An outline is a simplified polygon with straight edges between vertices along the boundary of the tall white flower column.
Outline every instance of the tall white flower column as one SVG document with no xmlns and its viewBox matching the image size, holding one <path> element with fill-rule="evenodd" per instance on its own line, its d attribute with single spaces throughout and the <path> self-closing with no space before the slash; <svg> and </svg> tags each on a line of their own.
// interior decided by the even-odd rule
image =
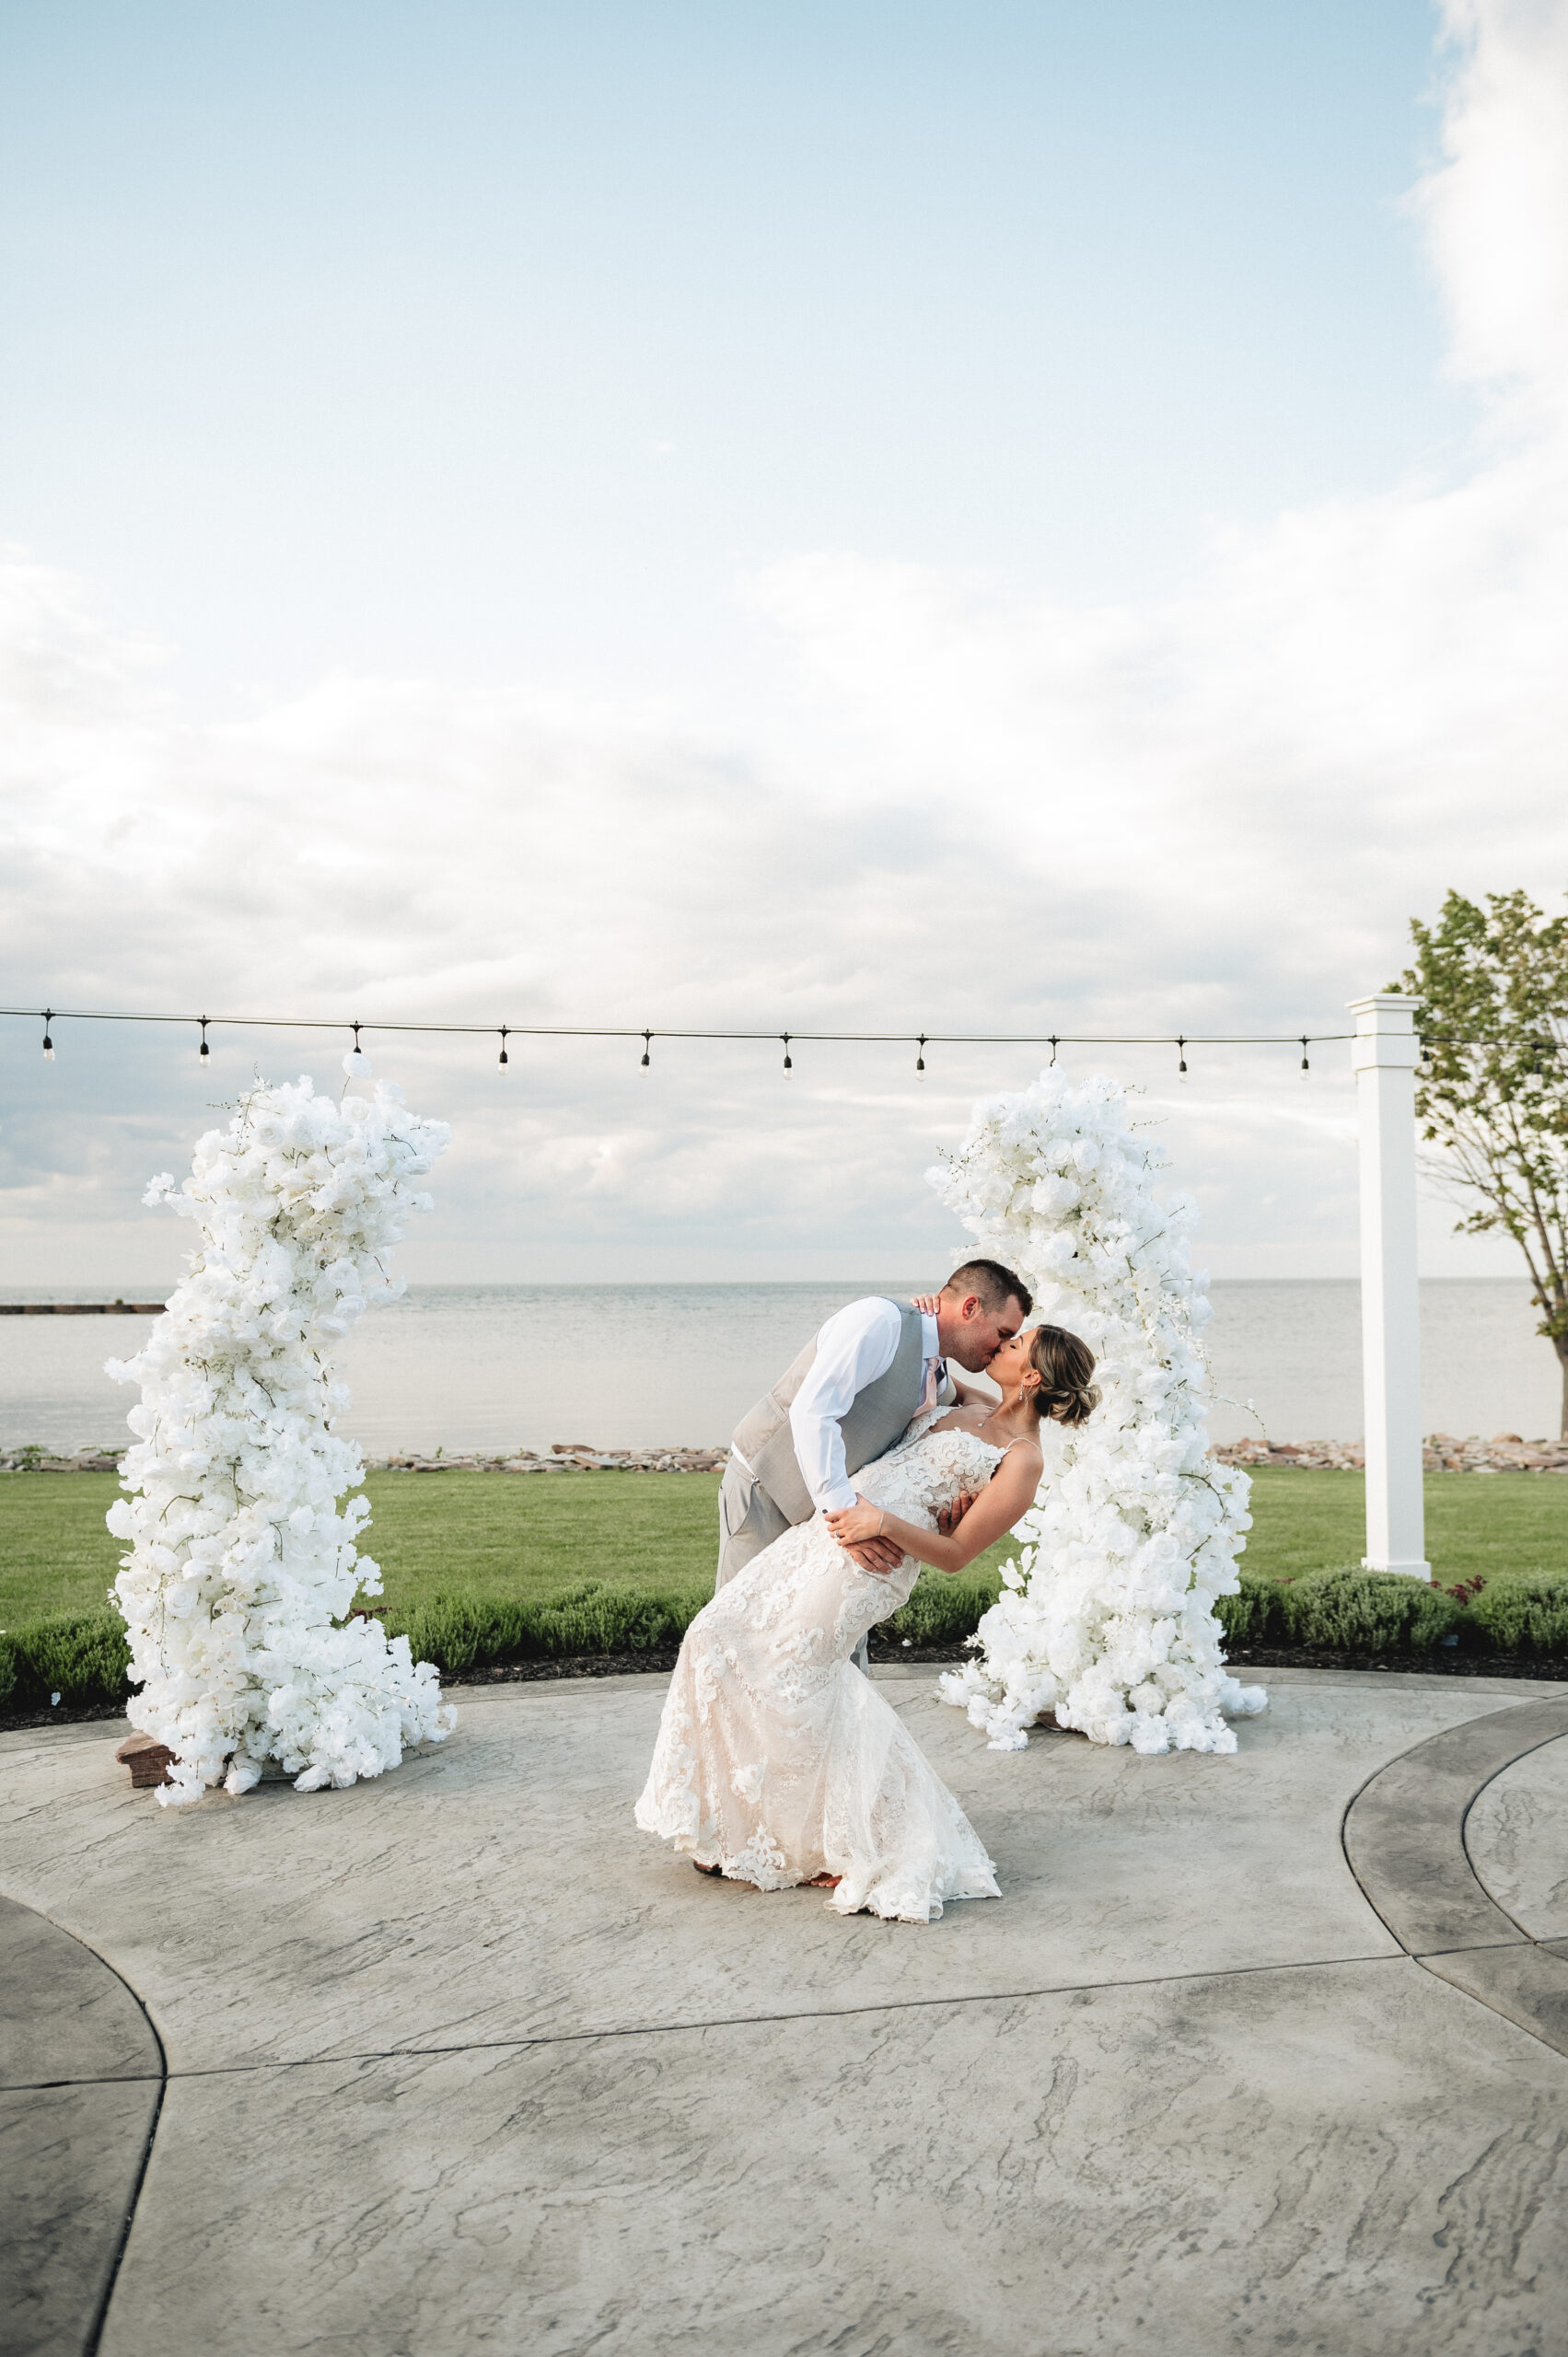
<svg viewBox="0 0 1568 2357">
<path fill-rule="evenodd" d="M 387 1269 L 411 1213 L 431 1206 L 415 1183 L 448 1142 L 448 1128 L 408 1114 L 394 1085 L 333 1103 L 303 1077 L 296 1086 L 258 1086 L 239 1101 L 226 1129 L 203 1135 L 182 1187 L 165 1173 L 144 1197 L 195 1222 L 201 1241 L 144 1351 L 107 1371 L 143 1388 L 128 1421 L 138 1438 L 121 1468 L 127 1496 L 110 1509 L 109 1527 L 128 1545 L 115 1585 L 133 1655 L 129 1720 L 177 1755 L 160 1801 L 191 1803 L 216 1783 L 238 1794 L 255 1785 L 268 1759 L 281 1763 L 300 1791 L 345 1785 L 398 1765 L 405 1745 L 443 1739 L 456 1714 L 441 1706 L 436 1668 L 412 1661 L 406 1636 L 389 1641 L 375 1620 L 348 1616 L 357 1593 L 380 1591 L 380 1571 L 354 1544 L 370 1511 L 362 1497 L 339 1504 L 364 1474 L 359 1449 L 331 1428 L 349 1398 L 334 1364 L 339 1344 L 366 1306 L 403 1290 Z"/>
<path fill-rule="evenodd" d="M 1156 1180 L 1169 1157 L 1132 1129 L 1124 1089 L 1106 1077 L 1075 1086 L 1051 1069 L 1029 1088 L 979 1106 L 961 1144 L 928 1177 L 984 1252 L 1016 1269 L 1037 1294 L 1037 1314 L 1080 1334 L 1096 1353 L 1103 1404 L 1083 1425 L 1042 1427 L 1047 1469 L 1038 1502 L 1019 1525 L 1020 1556 L 1004 1568 L 1002 1596 L 979 1624 L 977 1657 L 940 1681 L 946 1700 L 963 1706 L 997 1749 L 1023 1747 L 1028 1726 L 1045 1711 L 1094 1740 L 1156 1755 L 1173 1748 L 1227 1753 L 1237 1747 L 1225 1715 L 1262 1711 L 1264 1690 L 1241 1685 L 1225 1670 L 1214 1598 L 1238 1590 L 1234 1563 L 1249 1526 L 1248 1477 L 1212 1459 L 1206 1429 L 1207 1366 L 1197 1338 L 1211 1314 L 1204 1277 L 1191 1274 L 1187 1239 L 1197 1213 L 1188 1199 L 1160 1196 Z"/>
</svg>

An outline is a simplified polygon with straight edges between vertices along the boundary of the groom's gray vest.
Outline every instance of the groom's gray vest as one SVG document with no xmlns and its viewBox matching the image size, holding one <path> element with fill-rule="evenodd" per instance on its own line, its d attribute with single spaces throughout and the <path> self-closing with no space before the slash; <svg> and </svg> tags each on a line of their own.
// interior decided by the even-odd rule
<svg viewBox="0 0 1568 2357">
<path fill-rule="evenodd" d="M 852 1475 L 892 1446 L 921 1405 L 924 1361 L 923 1314 L 911 1305 L 898 1305 L 901 1329 L 889 1369 L 859 1392 L 839 1422 L 844 1442 L 846 1471 Z M 792 1526 L 809 1520 L 816 1510 L 796 1457 L 788 1411 L 815 1358 L 816 1341 L 813 1337 L 774 1387 L 743 1418 L 732 1435 L 734 1447 Z M 937 1397 L 946 1405 L 958 1396 L 944 1367 Z"/>
</svg>

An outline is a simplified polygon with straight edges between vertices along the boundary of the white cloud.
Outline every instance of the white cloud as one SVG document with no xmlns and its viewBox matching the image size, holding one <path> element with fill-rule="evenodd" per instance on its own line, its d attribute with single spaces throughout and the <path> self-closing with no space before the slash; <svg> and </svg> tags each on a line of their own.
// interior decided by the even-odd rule
<svg viewBox="0 0 1568 2357">
<path fill-rule="evenodd" d="M 1557 0 L 1443 0 L 1442 13 L 1452 67 L 1443 126 L 1443 163 L 1412 194 L 1424 221 L 1449 322 L 1456 375 L 1510 396 L 1527 420 L 1551 433 L 1562 432 L 1563 390 L 1568 376 L 1568 17 Z"/>
<path fill-rule="evenodd" d="M 439 1019 L 824 1029 L 1321 1030 L 1401 963 L 1405 922 L 1454 885 L 1555 889 L 1568 876 L 1564 795 L 1568 361 L 1568 10 L 1488 3 L 1451 8 L 1443 160 L 1415 196 L 1454 325 L 1456 366 L 1486 391 L 1488 432 L 1469 473 L 1283 517 L 1266 533 L 1215 536 L 1179 598 L 1113 610 L 1037 605 L 933 569 L 817 552 L 772 564 L 751 585 L 798 673 L 787 731 L 747 743 L 669 713 L 588 706 L 534 687 L 480 691 L 427 681 L 338 679 L 241 725 L 204 725 L 171 703 L 150 653 L 96 628 L 70 582 L 19 561 L 0 584 L 0 675 L 6 737 L 9 1001 Z M 935 1050 L 920 1089 L 906 1050 L 802 1049 L 786 1082 L 778 1048 L 656 1045 L 646 1074 L 634 1046 L 515 1045 L 503 1078 L 493 1040 L 377 1047 L 425 1107 L 459 1122 L 442 1229 L 473 1242 L 470 1269 L 916 1268 L 947 1234 L 919 1180 L 934 1138 L 958 1129 L 975 1089 L 1019 1081 L 1034 1060 L 1021 1051 Z M 1168 1139 L 1211 1197 L 1216 1266 L 1348 1267 L 1353 1251 L 1342 1051 L 1316 1050 L 1309 1118 L 1292 1052 L 1204 1051 L 1205 1101 L 1168 1107 Z M 14 1235 L 39 1247 L 124 1217 L 145 1166 L 175 1155 L 206 1102 L 250 1063 L 219 1034 L 215 1074 L 198 1074 L 190 1041 L 127 1034 L 87 1084 L 84 1043 L 65 1028 L 48 1099 L 28 1034 L 3 1153 Z M 294 1038 L 260 1050 L 274 1074 L 332 1062 Z M 1164 1086 L 1171 1057 L 1129 1051 L 1099 1059 Z"/>
</svg>

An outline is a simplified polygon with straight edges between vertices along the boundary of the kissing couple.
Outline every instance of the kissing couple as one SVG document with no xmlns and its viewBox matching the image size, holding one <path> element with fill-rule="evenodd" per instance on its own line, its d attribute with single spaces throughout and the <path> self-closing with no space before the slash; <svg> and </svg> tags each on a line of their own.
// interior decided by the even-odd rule
<svg viewBox="0 0 1568 2357">
<path fill-rule="evenodd" d="M 993 1866 L 968 1819 L 867 1673 L 867 1632 L 905 1603 L 923 1565 L 957 1573 L 1013 1528 L 1036 1498 L 1043 1473 L 1040 1420 L 1080 1422 L 1098 1404 L 1093 1355 L 1080 1338 L 1050 1324 L 1025 1329 L 1033 1297 L 1012 1271 L 983 1258 L 962 1264 L 935 1295 L 858 1300 L 832 1316 L 737 1429 L 720 1492 L 721 1550 L 715 1594 L 686 1631 L 635 1819 L 709 1874 L 771 1890 L 808 1884 L 830 1889 L 831 1910 L 929 1923 L 950 1899 L 1000 1896 Z M 997 1403 L 950 1375 L 949 1361 L 1000 1388 Z"/>
</svg>

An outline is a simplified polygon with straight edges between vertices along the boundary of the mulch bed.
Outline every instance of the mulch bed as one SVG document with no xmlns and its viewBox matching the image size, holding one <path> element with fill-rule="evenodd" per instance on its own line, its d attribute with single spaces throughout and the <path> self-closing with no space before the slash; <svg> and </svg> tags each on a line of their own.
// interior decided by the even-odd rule
<svg viewBox="0 0 1568 2357">
<path fill-rule="evenodd" d="M 1227 1656 L 1226 1666 L 1233 1671 L 1290 1667 L 1318 1668 L 1366 1672 L 1568 1681 L 1568 1657 L 1492 1655 L 1442 1647 L 1423 1655 L 1366 1655 L 1317 1649 L 1249 1647 L 1244 1652 Z"/>
<path fill-rule="evenodd" d="M 1434 1675 L 1568 1682 L 1568 1657 L 1489 1655 L 1440 1648 L 1423 1655 L 1363 1655 L 1322 1650 L 1254 1647 L 1228 1658 L 1226 1666 L 1237 1673 L 1290 1667 L 1389 1674 Z M 446 1682 L 469 1688 L 636 1675 L 668 1674 L 676 1665 L 677 1648 L 479 1666 Z M 124 1721 L 123 1705 L 99 1703 L 78 1707 L 0 1709 L 0 1732 L 23 1731 L 58 1724 Z M 930 1649 L 874 1643 L 869 1651 L 873 1664 L 956 1664 L 970 1657 L 970 1648 L 958 1644 Z"/>
<path fill-rule="evenodd" d="M 0 1733 L 68 1724 L 79 1724 L 100 1721 L 125 1721 L 124 1704 L 98 1703 L 84 1706 L 30 1707 L 15 1710 L 0 1709 Z"/>
</svg>

